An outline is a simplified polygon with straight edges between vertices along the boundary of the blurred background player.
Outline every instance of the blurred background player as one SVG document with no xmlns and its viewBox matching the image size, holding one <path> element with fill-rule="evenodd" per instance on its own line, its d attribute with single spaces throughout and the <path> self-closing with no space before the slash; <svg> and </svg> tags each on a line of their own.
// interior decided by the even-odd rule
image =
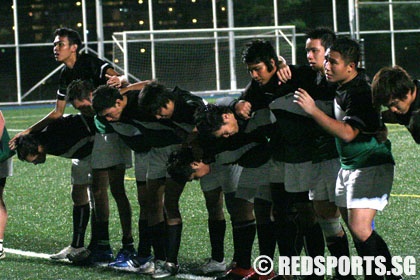
<svg viewBox="0 0 420 280">
<path fill-rule="evenodd" d="M 8 216 L 8 215 L 3 195 L 4 195 L 4 190 L 6 183 L 6 177 L 12 176 L 13 170 L 12 155 L 13 157 L 14 152 L 9 149 L 8 143 L 10 138 L 5 125 L 5 120 L 1 111 L 0 112 L 0 137 L 2 146 L 0 156 L 0 260 L 6 257 L 4 249 L 4 242 L 5 232 Z"/>
</svg>

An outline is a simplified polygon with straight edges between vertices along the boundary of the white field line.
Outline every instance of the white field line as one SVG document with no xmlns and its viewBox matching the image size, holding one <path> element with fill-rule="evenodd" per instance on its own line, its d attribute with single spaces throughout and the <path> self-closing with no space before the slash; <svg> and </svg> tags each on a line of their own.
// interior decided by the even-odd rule
<svg viewBox="0 0 420 280">
<path fill-rule="evenodd" d="M 28 251 L 16 250 L 18 249 L 3 248 L 6 253 L 24 256 L 27 257 L 46 259 L 50 260 L 50 254 L 32 252 Z M 178 274 L 177 273 L 176 278 L 192 280 L 214 280 L 215 278 L 216 277 L 196 276 L 198 275 L 188 274 Z"/>
</svg>

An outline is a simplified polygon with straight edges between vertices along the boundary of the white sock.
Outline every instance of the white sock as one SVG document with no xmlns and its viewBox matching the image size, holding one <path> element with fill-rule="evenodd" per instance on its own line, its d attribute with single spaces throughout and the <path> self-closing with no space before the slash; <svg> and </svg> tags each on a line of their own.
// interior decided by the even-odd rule
<svg viewBox="0 0 420 280">
<path fill-rule="evenodd" d="M 3 239 L 0 239 L 0 252 L 4 251 L 3 250 Z"/>
</svg>

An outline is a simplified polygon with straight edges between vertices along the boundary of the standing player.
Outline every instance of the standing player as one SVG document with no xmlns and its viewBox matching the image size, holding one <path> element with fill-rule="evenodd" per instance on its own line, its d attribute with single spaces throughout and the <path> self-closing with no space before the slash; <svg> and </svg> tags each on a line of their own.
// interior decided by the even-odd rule
<svg viewBox="0 0 420 280">
<path fill-rule="evenodd" d="M 352 234 L 358 254 L 363 257 L 368 256 L 383 256 L 386 260 L 385 265 L 388 272 L 393 268 L 391 261 L 391 255 L 384 240 L 372 228 L 372 222 L 378 210 L 383 210 L 388 201 L 392 186 L 394 170 L 394 162 L 390 148 L 390 142 L 380 143 L 376 140 L 375 135 L 380 128 L 381 124 L 378 112 L 373 107 L 370 87 L 362 70 L 358 69 L 357 65 L 360 57 L 360 48 L 357 42 L 347 38 L 341 38 L 336 40 L 326 53 L 325 72 L 327 80 L 338 84 L 335 100 L 335 119 L 327 115 L 316 106 L 313 100 L 305 90 L 301 89 L 295 92 L 295 102 L 303 108 L 325 130 L 336 137 L 337 148 L 341 159 L 341 168 L 338 174 L 336 189 L 336 204 L 340 207 L 341 213 L 347 224 Z M 383 279 L 384 275 L 375 270 L 377 266 L 373 265 L 372 271 L 366 270 L 366 263 L 364 263 L 366 279 Z M 386 279 L 401 279 L 401 276 L 387 275 Z"/>
<path fill-rule="evenodd" d="M 6 183 L 6 179 L 8 176 L 12 176 L 13 168 L 12 161 L 12 157 L 14 153 L 10 151 L 8 147 L 9 135 L 5 126 L 5 120 L 1 111 L 0 112 L 0 138 L 2 147 L 2 151 L 0 159 L 0 260 L 6 257 L 4 250 L 3 244 L 5 235 L 6 223 L 7 223 L 8 215 L 6 207 L 3 196 L 4 190 Z"/>
<path fill-rule="evenodd" d="M 376 107 L 385 106 L 390 109 L 382 112 L 382 120 L 387 123 L 397 123 L 405 126 L 411 134 L 416 143 L 420 145 L 420 99 L 417 94 L 420 83 L 418 80 L 412 80 L 409 74 L 400 66 L 396 66 L 392 67 L 385 67 L 379 70 L 374 77 L 372 82 L 373 100 Z"/>
<path fill-rule="evenodd" d="M 350 256 L 347 236 L 339 221 L 340 212 L 335 203 L 335 184 L 340 165 L 334 137 L 320 127 L 302 110 L 288 98 L 300 87 L 305 89 L 316 101 L 318 105 L 322 105 L 323 109 L 328 115 L 333 116 L 333 100 L 335 96 L 336 84 L 326 82 L 324 70 L 324 59 L 327 48 L 331 46 L 336 37 L 333 31 L 327 28 L 320 27 L 309 31 L 306 35 L 306 52 L 309 65 L 290 66 L 291 74 L 290 80 L 284 73 L 281 79 L 284 83 L 279 87 L 286 87 L 289 94 L 284 98 L 280 98 L 272 104 L 273 112 L 283 114 L 278 118 L 285 119 L 285 127 L 293 126 L 293 119 L 301 118 L 300 126 L 307 122 L 311 134 L 303 129 L 300 140 L 296 138 L 297 134 L 289 137 L 290 133 L 285 133 L 283 138 L 291 140 L 285 142 L 294 147 L 303 146 L 303 154 L 305 154 L 305 147 L 311 147 L 311 151 L 307 153 L 307 159 L 312 159 L 309 163 L 310 172 L 305 172 L 300 176 L 308 179 L 310 198 L 313 202 L 318 221 L 323 231 L 329 251 L 334 257 Z M 336 279 L 355 279 L 351 276 L 343 276 L 336 270 Z M 285 118 L 285 111 L 296 115 L 290 121 Z M 293 154 L 292 158 L 296 159 L 296 150 L 289 147 Z M 289 67 L 284 67 L 278 71 L 282 74 Z M 305 162 L 300 165 L 304 168 Z"/>
<path fill-rule="evenodd" d="M 41 130 L 53 121 L 63 116 L 66 106 L 66 102 L 65 98 L 68 85 L 74 80 L 78 79 L 91 81 L 95 87 L 104 84 L 108 84 L 112 86 L 119 87 L 123 86 L 126 82 L 124 77 L 119 75 L 112 67 L 111 65 L 103 61 L 98 58 L 86 53 L 79 54 L 82 45 L 80 35 L 74 30 L 67 28 L 60 28 L 55 31 L 54 46 L 53 51 L 56 60 L 64 64 L 60 77 L 55 109 L 39 121 L 14 137 L 10 142 L 12 148 L 15 139 L 21 135 L 33 133 Z M 122 144 L 116 135 L 112 133 L 97 133 L 94 148 L 92 154 L 92 190 L 95 201 L 95 207 L 92 219 L 94 226 L 98 228 L 99 235 L 95 239 L 100 240 L 94 244 L 90 244 L 89 249 L 95 251 L 92 255 L 94 260 L 99 262 L 112 260 L 113 255 L 109 243 L 108 223 L 109 213 L 107 191 L 107 183 L 123 190 L 124 186 L 124 177 L 126 165 L 131 164 L 131 157 L 130 150 Z M 66 252 L 71 255 L 77 252 Z"/>
</svg>

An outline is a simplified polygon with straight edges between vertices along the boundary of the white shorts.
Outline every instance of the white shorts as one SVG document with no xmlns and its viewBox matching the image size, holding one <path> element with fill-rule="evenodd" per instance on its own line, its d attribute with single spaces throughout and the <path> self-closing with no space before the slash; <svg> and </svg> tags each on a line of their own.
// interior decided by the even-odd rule
<svg viewBox="0 0 420 280">
<path fill-rule="evenodd" d="M 236 198 L 240 198 L 246 200 L 250 202 L 254 202 L 254 198 L 259 198 L 267 201 L 271 201 L 271 193 L 269 176 L 270 174 L 270 163 L 268 162 L 256 168 L 248 168 L 244 167 L 242 171 L 239 179 L 238 186 L 235 196 Z"/>
<path fill-rule="evenodd" d="M 167 171 L 167 163 L 170 155 L 173 151 L 177 150 L 181 146 L 178 144 L 157 148 L 152 148 L 149 152 L 149 159 L 147 167 L 147 179 L 151 179 L 168 178 L 170 177 Z"/>
<path fill-rule="evenodd" d="M 143 182 L 147 181 L 146 180 L 147 169 L 149 158 L 149 152 L 144 152 L 142 153 L 134 153 L 135 162 L 134 167 L 135 165 L 135 175 L 136 181 Z"/>
<path fill-rule="evenodd" d="M 284 180 L 285 186 L 286 191 L 294 193 L 299 192 L 306 192 L 310 190 L 313 184 L 312 171 L 313 165 L 311 161 L 306 162 L 293 164 L 289 163 L 285 163 L 285 176 Z"/>
<path fill-rule="evenodd" d="M 13 175 L 13 157 L 10 158 L 0 163 L 0 178 L 5 178 Z"/>
<path fill-rule="evenodd" d="M 228 193 L 235 192 L 237 188 L 241 172 L 243 168 L 237 164 L 231 165 L 222 165 L 215 163 L 211 163 L 211 172 L 200 179 L 200 183 L 202 191 L 204 192 L 213 190 L 221 186 L 223 193 Z"/>
<path fill-rule="evenodd" d="M 273 183 L 284 183 L 285 177 L 285 164 L 286 163 L 275 160 L 270 160 L 270 182 Z"/>
<path fill-rule="evenodd" d="M 312 164 L 312 184 L 311 188 L 309 192 L 309 197 L 311 200 L 335 202 L 335 190 L 337 178 L 338 173 L 340 169 L 340 162 L 338 158 L 334 159 Z"/>
<path fill-rule="evenodd" d="M 337 179 L 336 190 L 336 206 L 343 207 L 348 209 L 357 208 L 366 208 L 378 210 L 383 210 L 386 205 L 387 205 L 392 187 L 394 172 L 394 164 L 385 164 L 381 165 L 351 170 L 346 170 L 340 169 Z"/>
<path fill-rule="evenodd" d="M 92 153 L 92 169 L 100 169 L 109 168 L 118 165 L 124 164 L 129 169 L 132 165 L 132 155 L 131 150 L 120 138 L 117 133 L 105 133 L 107 134 L 96 133 Z"/>
<path fill-rule="evenodd" d="M 82 159 L 72 159 L 71 176 L 71 184 L 74 185 L 91 185 L 92 183 L 92 176 L 91 159 L 91 155 L 88 156 Z"/>
</svg>

